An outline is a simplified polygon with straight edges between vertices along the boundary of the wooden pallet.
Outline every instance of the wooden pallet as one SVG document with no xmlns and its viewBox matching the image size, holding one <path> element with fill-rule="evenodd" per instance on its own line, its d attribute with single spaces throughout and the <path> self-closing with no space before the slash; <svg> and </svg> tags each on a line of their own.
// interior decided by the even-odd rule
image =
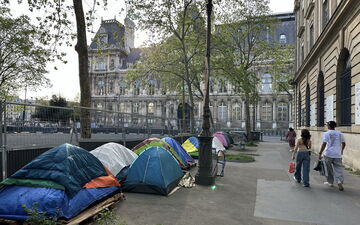
<svg viewBox="0 0 360 225">
<path fill-rule="evenodd" d="M 123 193 L 117 193 L 111 197 L 104 200 L 104 201 L 100 202 L 92 207 L 87 209 L 76 216 L 69 220 L 64 220 L 62 219 L 58 220 L 59 224 L 66 224 L 71 225 L 78 224 L 96 215 L 101 211 L 106 208 L 108 208 L 120 200 L 125 199 L 125 197 Z M 10 220 L 2 219 L 0 218 L 0 224 L 17 225 L 25 225 L 28 223 L 21 221 Z"/>
</svg>

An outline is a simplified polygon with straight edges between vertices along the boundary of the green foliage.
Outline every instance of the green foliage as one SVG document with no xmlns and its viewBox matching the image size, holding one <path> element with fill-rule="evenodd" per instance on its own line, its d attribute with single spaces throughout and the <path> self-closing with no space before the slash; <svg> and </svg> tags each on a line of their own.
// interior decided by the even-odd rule
<svg viewBox="0 0 360 225">
<path fill-rule="evenodd" d="M 42 37 L 45 32 L 39 29 L 30 23 L 30 18 L 23 15 L 17 18 L 13 18 L 10 13 L 9 9 L 0 6 L 0 38 L 1 42 L 0 47 L 0 97 L 5 97 L 13 94 L 25 87 L 32 89 L 42 86 L 49 86 L 49 80 L 43 75 L 47 73 L 46 64 L 49 60 L 51 54 L 48 48 L 44 47 L 45 42 Z"/>
<path fill-rule="evenodd" d="M 126 225 L 128 224 L 124 221 L 120 223 L 117 222 L 120 220 L 115 214 L 114 216 L 114 214 L 110 209 L 106 208 L 105 209 L 98 213 L 96 221 L 97 224 L 102 225 L 110 225 L 114 224 L 121 225 Z"/>
<path fill-rule="evenodd" d="M 259 146 L 252 141 L 251 141 L 247 143 L 246 142 L 246 146 L 251 147 L 255 147 Z"/>
<path fill-rule="evenodd" d="M 247 162 L 253 162 L 255 161 L 254 157 L 244 154 L 228 155 L 230 154 L 226 155 L 226 160 L 230 161 Z"/>
<path fill-rule="evenodd" d="M 73 111 L 69 109 L 64 109 L 49 107 L 37 107 L 34 115 L 32 115 L 33 118 L 37 118 L 42 121 L 57 122 L 61 122 L 66 123 L 71 118 L 72 114 Z M 60 96 L 53 95 L 51 101 L 50 99 L 49 104 L 50 106 L 63 107 L 67 107 L 67 103 L 66 99 Z"/>
<path fill-rule="evenodd" d="M 27 219 L 26 222 L 30 225 L 57 225 L 57 217 L 48 217 L 46 216 L 46 212 L 42 212 L 38 210 L 39 203 L 34 203 L 31 208 L 27 208 L 27 206 L 26 205 L 22 205 L 25 211 L 26 212 L 30 215 Z M 57 210 L 58 212 L 57 214 L 59 215 L 60 214 L 59 210 Z"/>
</svg>

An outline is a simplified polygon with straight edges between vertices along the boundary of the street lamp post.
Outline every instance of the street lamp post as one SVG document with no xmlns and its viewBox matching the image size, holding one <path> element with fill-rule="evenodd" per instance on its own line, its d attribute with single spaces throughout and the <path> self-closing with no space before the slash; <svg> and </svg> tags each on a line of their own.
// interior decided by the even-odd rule
<svg viewBox="0 0 360 225">
<path fill-rule="evenodd" d="M 205 62 L 205 94 L 203 104 L 203 120 L 202 129 L 201 133 L 199 137 L 200 142 L 199 157 L 199 166 L 198 171 L 195 177 L 195 183 L 202 185 L 213 185 L 215 181 L 215 177 L 212 173 L 212 135 L 210 131 L 210 119 L 209 96 L 209 88 L 210 66 L 210 58 L 211 36 L 211 17 L 213 5 L 211 0 L 207 0 L 207 29 L 206 44 L 207 46 Z"/>
</svg>

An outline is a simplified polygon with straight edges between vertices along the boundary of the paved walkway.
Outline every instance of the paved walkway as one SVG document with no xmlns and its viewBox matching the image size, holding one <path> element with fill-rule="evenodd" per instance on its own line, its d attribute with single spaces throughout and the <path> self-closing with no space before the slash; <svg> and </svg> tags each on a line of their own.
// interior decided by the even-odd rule
<svg viewBox="0 0 360 225">
<path fill-rule="evenodd" d="M 125 193 L 127 200 L 118 203 L 114 210 L 117 220 L 115 224 L 142 225 L 146 224 L 153 225 L 159 224 L 168 225 L 184 225 L 188 224 L 201 225 L 237 225 L 241 224 L 248 225 L 297 225 L 306 224 L 313 225 L 317 224 L 332 225 L 360 225 L 360 177 L 345 171 L 344 192 L 340 192 L 337 187 L 331 188 L 323 185 L 325 179 L 319 176 L 316 171 L 312 171 L 310 177 L 311 188 L 306 188 L 294 182 L 291 175 L 287 172 L 290 153 L 286 143 L 276 138 L 265 138 L 259 147 L 246 150 L 245 151 L 254 155 L 256 161 L 252 163 L 227 163 L 225 171 L 225 177 L 217 177 L 216 182 L 216 187 L 197 186 L 189 189 L 181 188 L 169 197 L 155 195 L 131 193 Z M 314 157 L 311 166 L 316 161 Z M 196 173 L 195 168 L 191 173 Z"/>
</svg>

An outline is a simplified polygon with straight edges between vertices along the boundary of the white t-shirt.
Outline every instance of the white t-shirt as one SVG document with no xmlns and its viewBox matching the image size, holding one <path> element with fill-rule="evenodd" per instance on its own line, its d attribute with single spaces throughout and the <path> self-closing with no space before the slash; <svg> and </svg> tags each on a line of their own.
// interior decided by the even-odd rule
<svg viewBox="0 0 360 225">
<path fill-rule="evenodd" d="M 325 150 L 324 155 L 331 158 L 342 158 L 341 152 L 342 146 L 342 142 L 345 142 L 344 136 L 340 131 L 334 130 L 328 130 L 328 131 L 324 133 L 322 141 L 327 143 Z"/>
</svg>

